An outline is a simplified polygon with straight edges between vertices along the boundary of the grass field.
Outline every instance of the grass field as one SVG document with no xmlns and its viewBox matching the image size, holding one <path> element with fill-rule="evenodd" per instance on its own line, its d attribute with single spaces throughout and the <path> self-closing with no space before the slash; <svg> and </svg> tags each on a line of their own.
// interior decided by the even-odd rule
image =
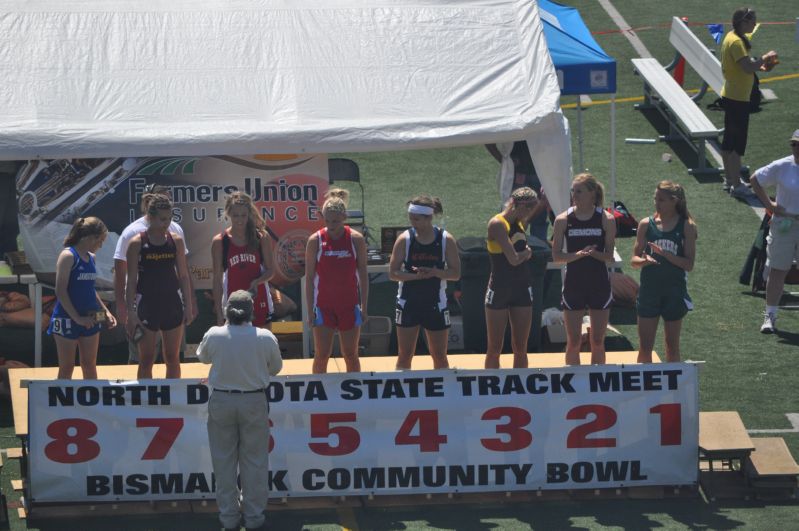
<svg viewBox="0 0 799 531">
<path fill-rule="evenodd" d="M 665 132 L 665 125 L 656 115 L 635 111 L 631 100 L 642 96 L 641 82 L 632 73 L 630 59 L 638 56 L 597 0 L 572 0 L 606 52 L 617 60 L 617 193 L 638 219 L 651 214 L 654 185 L 663 178 L 683 183 L 699 232 L 696 267 L 689 277 L 689 289 L 697 308 L 685 319 L 682 337 L 683 359 L 705 361 L 699 383 L 702 410 L 738 410 L 748 428 L 791 428 L 784 413 L 799 411 L 796 395 L 796 366 L 799 355 L 799 311 L 780 311 L 780 335 L 766 337 L 758 333 L 764 299 L 738 283 L 738 276 L 760 221 L 750 207 L 721 193 L 721 178 L 692 177 L 686 172 L 692 156 L 679 144 L 625 144 L 625 138 L 653 138 Z M 596 529 L 605 528 L 630 529 L 796 529 L 799 525 L 799 507 L 796 503 L 714 502 L 698 500 L 557 502 L 527 506 L 460 506 L 387 510 L 327 511 L 274 516 L 274 529 Z M 498 166 L 482 146 L 455 149 L 345 155 L 359 162 L 366 195 L 366 219 L 371 228 L 405 223 L 404 203 L 413 195 L 424 192 L 443 198 L 446 226 L 456 237 L 484 235 L 486 221 L 497 209 L 494 179 Z M 776 48 L 782 63 L 772 72 L 761 76 L 762 88 L 772 89 L 777 97 L 751 118 L 749 146 L 744 162 L 754 169 L 789 153 L 788 137 L 799 125 L 799 43 L 794 41 L 796 2 L 766 0 L 755 6 L 762 26 L 753 42 L 756 54 Z M 652 54 L 664 64 L 670 62 L 674 53 L 668 42 L 670 20 L 673 15 L 686 16 L 702 42 L 712 43 L 703 23 L 726 23 L 740 3 L 727 0 L 712 2 L 662 2 L 618 0 L 613 3 Z M 583 112 L 585 167 L 607 183 L 610 174 L 608 97 L 601 95 Z M 194 515 L 190 517 L 81 519 L 80 529 L 217 529 L 214 515 Z M 2 447 L 16 446 L 8 405 L 0 411 Z M 10 480 L 19 476 L 17 462 L 6 463 L 1 478 L 3 492 L 10 492 Z M 637 336 L 634 323 L 613 323 L 636 348 Z M 799 434 L 784 434 L 793 456 L 799 456 Z M 563 98 L 564 111 L 576 131 L 576 113 L 570 106 L 574 98 Z M 619 254 L 629 260 L 633 240 L 618 240 Z M 705 112 L 719 127 L 724 122 L 722 112 L 709 110 Z M 699 81 L 688 69 L 685 88 L 699 88 Z M 13 510 L 11 529 L 25 529 Z M 78 529 L 64 522 L 48 529 Z M 702 100 L 702 107 L 716 98 L 712 92 Z M 637 273 L 626 267 L 625 272 L 637 279 Z M 671 162 L 664 162 L 663 154 L 671 155 Z"/>
</svg>

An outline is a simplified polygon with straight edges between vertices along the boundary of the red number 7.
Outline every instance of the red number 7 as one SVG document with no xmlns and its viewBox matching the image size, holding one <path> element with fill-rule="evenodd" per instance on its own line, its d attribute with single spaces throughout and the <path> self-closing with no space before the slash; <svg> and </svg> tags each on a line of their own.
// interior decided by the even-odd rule
<svg viewBox="0 0 799 531">
<path fill-rule="evenodd" d="M 153 438 L 142 456 L 141 460 L 159 460 L 164 459 L 174 443 L 182 429 L 184 425 L 184 418 L 136 418 L 136 427 L 153 427 L 157 428 Z"/>
</svg>

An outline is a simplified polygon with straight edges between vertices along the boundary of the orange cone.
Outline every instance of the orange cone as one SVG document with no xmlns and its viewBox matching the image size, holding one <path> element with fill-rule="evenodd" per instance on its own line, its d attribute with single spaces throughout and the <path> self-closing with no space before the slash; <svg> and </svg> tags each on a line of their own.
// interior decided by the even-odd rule
<svg viewBox="0 0 799 531">
<path fill-rule="evenodd" d="M 683 86 L 684 82 L 685 60 L 681 55 L 675 67 L 672 72 L 673 77 L 677 83 L 681 86 Z M 688 21 L 687 17 L 682 17 L 681 19 L 686 25 Z"/>
</svg>

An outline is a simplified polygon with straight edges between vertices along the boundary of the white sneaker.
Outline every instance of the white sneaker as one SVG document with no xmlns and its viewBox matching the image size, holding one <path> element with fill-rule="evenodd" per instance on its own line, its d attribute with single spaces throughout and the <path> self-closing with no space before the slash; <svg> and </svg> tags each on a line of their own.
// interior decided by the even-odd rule
<svg viewBox="0 0 799 531">
<path fill-rule="evenodd" d="M 777 332 L 776 323 L 777 318 L 775 313 L 764 312 L 764 320 L 762 325 L 759 331 L 764 334 L 772 334 Z"/>
</svg>

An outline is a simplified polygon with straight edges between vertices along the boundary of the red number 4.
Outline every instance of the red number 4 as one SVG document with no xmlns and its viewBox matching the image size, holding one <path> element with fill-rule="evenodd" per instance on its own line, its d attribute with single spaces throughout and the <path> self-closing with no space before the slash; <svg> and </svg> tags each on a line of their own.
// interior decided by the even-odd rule
<svg viewBox="0 0 799 531">
<path fill-rule="evenodd" d="M 434 452 L 438 451 L 441 445 L 447 443 L 447 436 L 439 433 L 438 424 L 438 410 L 412 410 L 408 414 L 399 429 L 395 437 L 395 445 L 418 445 L 421 452 Z M 418 423 L 418 430 L 417 434 L 413 434 L 414 428 Z"/>
</svg>

